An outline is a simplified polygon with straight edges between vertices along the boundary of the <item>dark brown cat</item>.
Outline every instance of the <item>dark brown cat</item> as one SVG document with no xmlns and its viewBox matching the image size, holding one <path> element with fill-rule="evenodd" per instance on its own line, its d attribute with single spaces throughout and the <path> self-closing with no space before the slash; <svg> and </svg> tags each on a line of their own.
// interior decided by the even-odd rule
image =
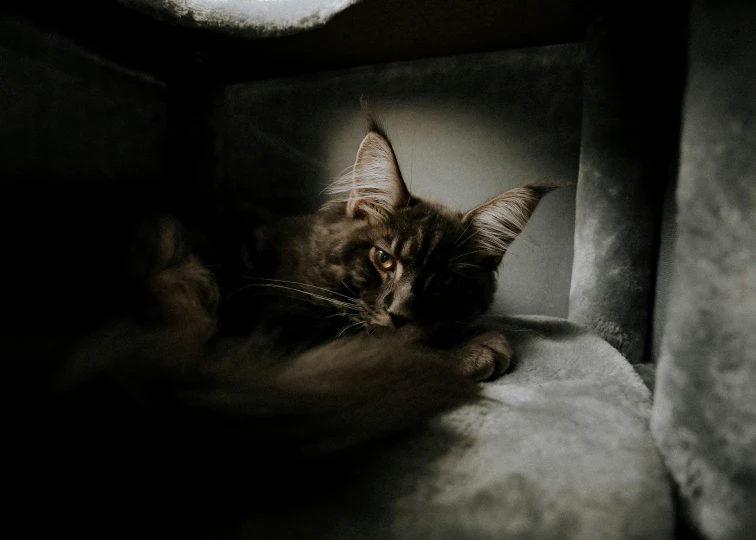
<svg viewBox="0 0 756 540">
<path fill-rule="evenodd" d="M 20 315 L 4 328 L 2 343 L 19 431 L 6 435 L 13 443 L 11 460 L 23 476 L 13 490 L 19 500 L 29 500 L 26 531 L 49 526 L 81 536 L 129 537 L 144 531 L 182 538 L 229 521 L 226 513 L 277 505 L 316 486 L 331 490 L 350 455 L 346 450 L 419 425 L 440 412 L 475 400 L 479 392 L 472 379 L 460 373 L 458 357 L 471 354 L 491 355 L 490 349 L 474 341 L 443 352 L 423 346 L 413 328 L 404 328 L 387 336 L 359 335 L 311 346 L 303 336 L 295 347 L 287 347 L 270 327 L 255 329 L 240 338 L 219 338 L 214 310 L 219 296 L 211 274 L 185 246 L 178 224 L 169 218 L 140 219 L 140 234 L 109 235 L 128 218 L 120 212 L 96 212 L 98 220 L 92 223 L 81 211 L 72 215 L 82 228 L 62 219 L 53 231 L 41 226 L 46 242 L 26 231 L 27 254 L 38 259 L 4 269 L 3 282 L 9 285 L 5 308 Z M 46 225 L 58 207 L 62 218 L 72 210 L 58 199 L 43 212 Z M 50 287 L 40 288 L 35 280 L 48 272 L 44 264 L 56 264 Z M 81 254 L 81 259 L 60 258 L 66 251 Z"/>
<path fill-rule="evenodd" d="M 463 214 L 411 195 L 403 180 L 393 149 L 383 129 L 371 118 L 369 132 L 360 145 L 352 172 L 329 188 L 337 197 L 313 215 L 285 219 L 258 227 L 248 257 L 250 283 L 238 289 L 257 295 L 273 291 L 315 304 L 309 322 L 299 322 L 325 338 L 385 328 L 401 328 L 408 323 L 421 328 L 427 335 L 446 336 L 446 344 L 455 341 L 447 335 L 451 331 L 467 332 L 466 324 L 489 308 L 496 288 L 496 272 L 506 250 L 525 226 L 548 187 L 531 185 L 513 189 Z M 459 358 L 461 371 L 482 380 L 505 370 L 509 364 L 509 348 L 504 337 L 494 331 L 476 337 L 476 341 L 494 353 Z M 284 319 L 294 320 L 303 310 L 289 301 L 278 299 L 266 302 L 266 318 L 270 321 L 271 311 L 278 309 Z M 429 342 L 444 347 L 437 337 Z M 234 301 L 244 303 L 245 294 Z"/>
</svg>

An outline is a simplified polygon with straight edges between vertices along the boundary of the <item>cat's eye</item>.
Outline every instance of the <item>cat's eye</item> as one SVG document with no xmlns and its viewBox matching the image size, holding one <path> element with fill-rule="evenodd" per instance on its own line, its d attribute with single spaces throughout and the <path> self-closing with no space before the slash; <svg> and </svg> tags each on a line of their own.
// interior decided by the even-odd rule
<svg viewBox="0 0 756 540">
<path fill-rule="evenodd" d="M 393 270 L 395 265 L 395 261 L 393 257 L 384 251 L 378 248 L 376 248 L 374 257 L 376 264 L 384 270 L 389 271 Z"/>
</svg>

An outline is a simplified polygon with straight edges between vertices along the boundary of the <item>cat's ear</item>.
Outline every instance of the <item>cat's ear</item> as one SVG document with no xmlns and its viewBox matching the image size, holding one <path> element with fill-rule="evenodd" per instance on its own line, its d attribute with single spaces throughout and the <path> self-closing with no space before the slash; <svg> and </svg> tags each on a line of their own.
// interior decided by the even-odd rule
<svg viewBox="0 0 756 540">
<path fill-rule="evenodd" d="M 379 222 L 384 220 L 399 208 L 407 205 L 410 199 L 410 194 L 403 180 L 392 146 L 386 137 L 380 130 L 373 128 L 364 138 L 359 148 L 352 175 L 352 187 L 347 204 L 347 215 L 356 218 L 365 218 L 371 221 Z"/>
<path fill-rule="evenodd" d="M 478 250 L 496 266 L 500 263 L 503 256 L 511 244 L 523 230 L 543 196 L 554 188 L 543 186 L 525 186 L 512 189 L 493 199 L 469 211 L 463 218 L 463 223 L 471 233 L 471 239 Z"/>
</svg>

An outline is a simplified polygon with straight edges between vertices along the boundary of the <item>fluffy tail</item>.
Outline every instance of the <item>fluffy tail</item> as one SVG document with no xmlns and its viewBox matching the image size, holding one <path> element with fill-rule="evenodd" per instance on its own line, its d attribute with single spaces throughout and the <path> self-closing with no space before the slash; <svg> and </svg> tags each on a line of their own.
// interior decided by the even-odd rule
<svg viewBox="0 0 756 540">
<path fill-rule="evenodd" d="M 377 338 L 362 334 L 326 344 L 289 359 L 266 358 L 266 343 L 253 337 L 241 343 L 194 347 L 186 337 L 172 330 L 139 335 L 137 328 L 125 326 L 112 328 L 91 341 L 74 356 L 62 381 L 60 396 L 86 395 L 87 390 L 107 386 L 110 401 L 120 395 L 120 405 L 126 413 L 130 407 L 168 426 L 164 432 L 196 441 L 214 440 L 213 444 L 246 445 L 261 453 L 311 456 L 341 451 L 390 434 L 417 426 L 441 412 L 476 399 L 479 389 L 473 381 L 461 375 L 450 352 L 430 350 L 419 345 L 410 329 Z M 94 401 L 103 392 L 95 392 L 84 409 L 101 415 L 108 405 Z"/>
<path fill-rule="evenodd" d="M 254 367 L 240 371 L 223 367 L 213 369 L 206 388 L 182 394 L 181 401 L 200 410 L 211 411 L 218 419 L 226 419 L 229 427 L 249 441 L 274 447 L 284 445 L 290 450 L 306 454 L 317 454 L 343 450 L 392 433 L 415 427 L 438 413 L 470 401 L 478 395 L 478 385 L 460 375 L 447 353 L 425 350 L 417 345 L 406 335 L 378 338 L 356 336 L 319 347 L 277 366 Z"/>
<path fill-rule="evenodd" d="M 101 524 L 121 523 L 138 530 L 145 522 L 175 534 L 177 526 L 187 527 L 181 534 L 234 522 L 251 511 L 266 512 L 288 505 L 293 498 L 318 498 L 355 474 L 353 465 L 370 458 L 371 442 L 417 427 L 439 413 L 477 399 L 478 385 L 460 374 L 449 354 L 421 348 L 407 332 L 379 338 L 357 336 L 327 344 L 285 361 L 247 356 L 265 346 L 250 342 L 201 351 L 187 348 L 184 340 L 164 332 L 145 335 L 126 325 L 110 329 L 76 354 L 45 412 L 43 439 L 30 446 L 48 451 L 43 461 L 26 468 L 41 479 L 28 478 L 28 485 L 37 486 L 39 505 L 60 518 L 56 526 L 75 530 L 81 538 L 84 530 L 96 532 Z"/>
</svg>

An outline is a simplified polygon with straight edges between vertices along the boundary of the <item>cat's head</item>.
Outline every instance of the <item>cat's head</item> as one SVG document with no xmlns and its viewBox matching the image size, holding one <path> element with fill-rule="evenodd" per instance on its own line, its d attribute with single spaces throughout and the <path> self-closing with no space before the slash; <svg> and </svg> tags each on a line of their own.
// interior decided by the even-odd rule
<svg viewBox="0 0 756 540">
<path fill-rule="evenodd" d="M 409 321 L 466 321 L 484 312 L 491 305 L 496 287 L 496 271 L 506 251 L 525 226 L 543 195 L 553 188 L 533 185 L 515 188 L 466 212 L 461 212 L 412 196 L 403 180 L 394 151 L 384 131 L 374 122 L 359 148 L 353 169 L 348 178 L 337 184 L 332 192 L 345 194 L 343 198 L 326 206 L 332 209 L 338 204 L 340 217 L 349 224 L 351 241 L 343 244 L 334 240 L 334 246 L 343 252 L 341 258 L 349 270 L 343 282 L 350 294 L 356 296 L 359 314 L 356 318 L 370 326 L 400 326 Z"/>
</svg>

